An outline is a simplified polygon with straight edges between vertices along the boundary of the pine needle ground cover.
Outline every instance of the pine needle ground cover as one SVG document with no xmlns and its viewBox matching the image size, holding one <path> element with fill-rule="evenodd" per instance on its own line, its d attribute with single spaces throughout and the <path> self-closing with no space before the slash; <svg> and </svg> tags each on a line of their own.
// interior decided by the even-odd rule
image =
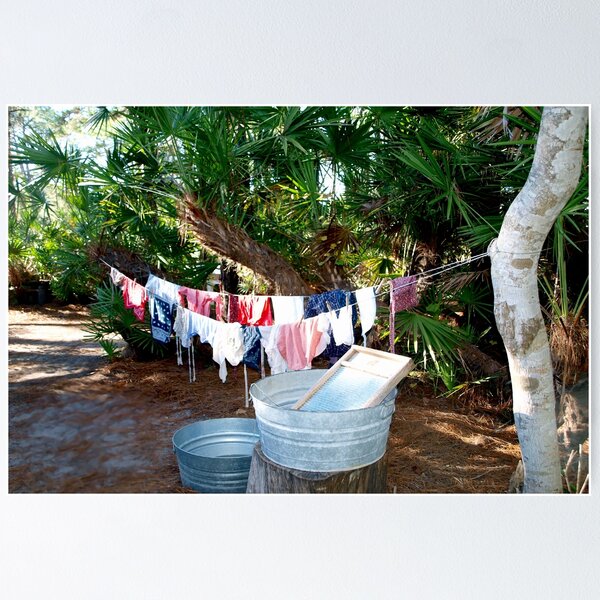
<svg viewBox="0 0 600 600">
<path fill-rule="evenodd" d="M 11 492 L 128 492 L 175 493 L 189 491 L 181 486 L 171 439 L 175 430 L 198 419 L 241 416 L 254 417 L 253 408 L 244 409 L 244 377 L 242 367 L 230 368 L 227 383 L 222 385 L 210 354 L 197 356 L 198 381 L 190 384 L 186 365 L 178 366 L 173 358 L 149 362 L 119 359 L 109 364 L 100 349 L 89 353 L 90 364 L 81 362 L 81 327 L 88 313 L 81 307 L 10 309 L 9 314 L 10 339 L 9 450 L 9 488 Z M 398 395 L 388 443 L 388 493 L 506 493 L 510 476 L 520 458 L 514 425 L 508 424 L 503 412 L 483 404 L 461 403 L 436 396 L 426 379 L 407 378 Z M 258 374 L 249 370 L 250 383 L 258 379 Z M 58 360 L 67 366 L 57 374 Z"/>
</svg>

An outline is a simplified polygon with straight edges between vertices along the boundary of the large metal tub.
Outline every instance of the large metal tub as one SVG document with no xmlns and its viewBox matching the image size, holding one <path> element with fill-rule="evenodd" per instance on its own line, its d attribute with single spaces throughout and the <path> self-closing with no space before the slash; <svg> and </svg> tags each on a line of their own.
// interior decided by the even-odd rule
<svg viewBox="0 0 600 600">
<path fill-rule="evenodd" d="M 314 412 L 290 409 L 327 371 L 321 368 L 283 373 L 264 378 L 251 385 L 250 392 L 255 410 L 263 453 L 273 462 L 286 467 L 305 471 L 328 472 L 351 470 L 374 463 L 384 455 L 397 391 L 393 389 L 380 405 L 369 408 L 331 412 Z"/>
<path fill-rule="evenodd" d="M 177 457 L 182 484 L 197 491 L 207 493 L 245 493 L 253 449 L 259 438 L 256 420 L 247 418 L 222 418 L 195 422 L 180 429 L 173 436 L 173 449 Z"/>
</svg>

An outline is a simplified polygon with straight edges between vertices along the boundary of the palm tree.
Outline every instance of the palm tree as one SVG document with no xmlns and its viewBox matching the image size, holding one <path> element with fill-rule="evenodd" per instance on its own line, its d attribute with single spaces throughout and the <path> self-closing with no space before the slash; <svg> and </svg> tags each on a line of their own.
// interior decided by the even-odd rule
<svg viewBox="0 0 600 600">
<path fill-rule="evenodd" d="M 588 116 L 586 107 L 551 107 L 545 109 L 531 172 L 526 184 L 509 208 L 497 241 L 490 250 L 495 297 L 495 310 L 496 320 L 507 350 L 512 380 L 515 421 L 523 454 L 525 492 L 544 493 L 562 491 L 559 453 L 556 434 L 555 391 L 548 339 L 538 299 L 538 260 L 545 239 L 561 210 L 576 189 L 580 176 Z"/>
<path fill-rule="evenodd" d="M 341 231 L 335 224 L 337 203 L 326 195 L 324 181 L 327 167 L 334 168 L 337 163 L 330 155 L 332 128 L 339 127 L 342 110 L 313 108 L 275 108 L 241 109 L 229 108 L 144 107 L 127 109 L 125 117 L 114 130 L 115 148 L 112 160 L 103 165 L 94 165 L 89 183 L 98 184 L 111 197 L 138 198 L 148 210 L 162 211 L 175 218 L 207 248 L 217 254 L 249 268 L 272 283 L 273 291 L 281 293 L 308 293 L 312 286 L 328 286 L 345 281 L 334 260 L 316 263 L 310 259 L 323 245 L 319 243 L 323 231 Z"/>
<path fill-rule="evenodd" d="M 58 146 L 50 135 L 26 134 L 13 143 L 11 165 L 31 168 L 36 176 L 14 195 L 22 203 L 58 183 L 72 207 L 84 191 L 96 208 L 95 233 L 80 237 L 82 244 L 122 246 L 140 254 L 149 263 L 186 277 L 176 265 L 209 264 L 215 255 L 245 266 L 269 283 L 268 293 L 303 294 L 333 287 L 350 287 L 429 268 L 478 253 L 496 236 L 511 199 L 526 181 L 541 114 L 539 108 L 394 107 L 100 107 L 92 118 L 90 126 L 109 134 L 113 144 L 104 157 L 92 159 L 78 156 L 74 149 Z M 461 338 L 457 334 L 449 345 L 443 343 L 444 336 L 430 338 L 440 322 L 456 321 L 471 328 L 471 342 L 490 327 L 489 312 L 467 308 L 493 304 L 484 271 L 478 289 L 467 295 L 467 287 L 476 283 L 464 276 L 455 278 L 435 299 L 429 299 L 417 310 L 423 318 L 407 315 L 397 321 L 403 332 L 424 343 L 427 338 L 449 351 Z M 584 179 L 559 217 L 541 259 L 551 274 L 562 251 L 566 261 L 585 267 L 585 261 L 575 260 L 587 237 L 587 186 Z M 469 321 L 456 316 L 466 305 Z M 493 328 L 485 336 L 492 343 Z"/>
</svg>

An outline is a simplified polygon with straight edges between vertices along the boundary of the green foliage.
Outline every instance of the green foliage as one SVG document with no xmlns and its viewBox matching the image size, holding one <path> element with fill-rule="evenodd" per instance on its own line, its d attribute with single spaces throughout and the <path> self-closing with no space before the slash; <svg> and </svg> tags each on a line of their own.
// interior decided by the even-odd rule
<svg viewBox="0 0 600 600">
<path fill-rule="evenodd" d="M 460 288 L 457 292 L 453 294 L 453 297 L 466 314 L 466 324 L 469 325 L 473 322 L 475 316 L 479 316 L 481 321 L 486 322 L 493 322 L 493 300 L 490 293 L 489 287 L 474 283 L 470 284 Z"/>
<path fill-rule="evenodd" d="M 416 357 L 418 362 L 422 362 L 425 367 L 429 357 L 437 367 L 441 360 L 451 360 L 456 358 L 456 349 L 465 339 L 465 335 L 459 328 L 451 326 L 438 318 L 414 311 L 403 311 L 396 314 L 395 320 L 397 337 L 405 341 L 404 348 L 406 352 Z"/>
<path fill-rule="evenodd" d="M 151 334 L 148 311 L 144 322 L 137 321 L 132 310 L 125 308 L 121 291 L 111 283 L 102 283 L 97 290 L 95 302 L 90 305 L 90 318 L 83 329 L 90 335 L 86 337 L 99 343 L 110 358 L 116 356 L 116 347 L 114 343 L 114 337 L 117 333 L 128 343 L 136 354 L 141 357 L 163 357 L 170 353 L 171 348 L 154 340 Z"/>
<path fill-rule="evenodd" d="M 51 290 L 55 297 L 66 302 L 73 296 L 86 298 L 91 296 L 100 277 L 100 272 L 96 264 L 90 263 L 85 255 L 79 252 L 80 248 L 76 241 L 74 245 L 69 242 L 68 247 L 56 249 L 53 253 L 54 265 L 58 272 L 51 281 Z"/>
<path fill-rule="evenodd" d="M 107 357 L 111 362 L 115 360 L 121 356 L 121 351 L 113 340 L 109 339 L 99 339 L 98 342 L 104 351 Z"/>
<path fill-rule="evenodd" d="M 71 294 L 90 294 L 102 277 L 93 258 L 96 248 L 123 248 L 177 281 L 200 289 L 219 261 L 180 229 L 176 210 L 183 194 L 193 194 L 200 209 L 244 230 L 253 240 L 266 244 L 285 259 L 307 281 L 318 284 L 323 266 L 334 266 L 358 287 L 417 270 L 417 255 L 429 256 L 427 266 L 449 263 L 484 250 L 499 231 L 508 206 L 525 183 L 532 163 L 541 116 L 541 107 L 235 107 L 136 106 L 54 110 L 49 107 L 10 109 L 9 268 L 11 279 L 27 273 L 50 276 L 54 292 L 64 299 Z M 462 341 L 493 337 L 492 295 L 488 279 L 472 280 L 466 277 L 428 288 L 417 312 L 398 313 L 396 338 L 449 389 L 458 389 L 464 377 L 454 351 Z M 555 224 L 543 253 L 543 266 L 553 277 L 562 264 L 585 262 L 588 233 L 589 190 L 586 146 L 582 179 Z M 148 332 L 123 314 L 108 328 L 146 345 Z M 580 306 L 570 270 L 559 273 L 561 307 Z M 85 130 L 93 144 L 84 149 L 74 144 L 71 134 Z M 111 300 L 110 311 L 98 312 L 97 321 L 118 313 Z M 247 275 L 242 282 L 250 290 L 256 283 Z"/>
<path fill-rule="evenodd" d="M 51 129 L 39 131 L 23 126 L 23 134 L 11 138 L 11 168 L 9 242 L 10 249 L 11 281 L 20 281 L 34 276 L 50 278 L 53 294 L 61 300 L 90 297 L 101 280 L 102 273 L 95 258 L 95 249 L 108 247 L 124 249 L 139 255 L 141 259 L 158 269 L 165 269 L 181 277 L 186 284 L 201 286 L 218 262 L 204 254 L 195 242 L 181 240 L 174 211 L 163 203 L 148 204 L 148 196 L 141 191 L 115 196 L 105 186 L 104 190 L 85 184 L 88 175 L 103 171 L 113 178 L 132 161 L 121 156 L 121 148 L 117 145 L 108 154 L 107 163 L 102 167 L 91 160 L 72 144 L 60 141 Z M 43 127 L 53 125 L 56 131 L 64 134 L 68 128 L 69 114 L 52 117 L 50 111 L 43 111 Z M 98 128 L 107 125 L 92 117 L 92 124 Z M 79 114 L 75 110 L 70 116 Z"/>
<path fill-rule="evenodd" d="M 80 151 L 76 148 L 67 144 L 62 148 L 52 131 L 42 135 L 33 131 L 21 138 L 18 145 L 13 148 L 10 158 L 12 165 L 32 165 L 32 171 L 34 175 L 33 183 L 37 189 L 42 189 L 51 182 L 60 181 L 72 188 L 77 186 L 81 170 L 84 166 Z"/>
<path fill-rule="evenodd" d="M 429 378 L 432 382 L 434 386 L 434 390 L 436 394 L 441 393 L 448 396 L 448 391 L 455 391 L 459 385 L 458 377 L 463 374 L 457 362 L 450 360 L 437 360 L 439 361 L 429 363 L 425 368 Z M 444 384 L 445 390 L 440 390 L 440 381 Z"/>
</svg>

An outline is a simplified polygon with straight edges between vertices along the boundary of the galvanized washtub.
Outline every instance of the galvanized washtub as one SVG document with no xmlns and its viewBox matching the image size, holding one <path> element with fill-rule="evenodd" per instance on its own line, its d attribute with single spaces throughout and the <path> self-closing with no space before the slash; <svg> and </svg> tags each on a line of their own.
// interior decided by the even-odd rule
<svg viewBox="0 0 600 600">
<path fill-rule="evenodd" d="M 321 368 L 283 373 L 267 377 L 252 384 L 249 390 L 255 410 L 263 453 L 273 462 L 286 467 L 306 471 L 329 472 L 351 470 L 371 464 L 381 458 L 385 452 L 397 389 L 392 390 L 382 403 L 375 407 L 344 411 L 328 412 L 313 412 L 290 409 L 327 371 Z"/>
<path fill-rule="evenodd" d="M 259 435 L 256 420 L 247 418 L 222 418 L 195 422 L 180 429 L 173 436 L 173 449 L 177 457 L 182 484 L 197 491 L 207 493 L 245 493 L 248 479 L 253 448 L 259 439 Z"/>
</svg>

